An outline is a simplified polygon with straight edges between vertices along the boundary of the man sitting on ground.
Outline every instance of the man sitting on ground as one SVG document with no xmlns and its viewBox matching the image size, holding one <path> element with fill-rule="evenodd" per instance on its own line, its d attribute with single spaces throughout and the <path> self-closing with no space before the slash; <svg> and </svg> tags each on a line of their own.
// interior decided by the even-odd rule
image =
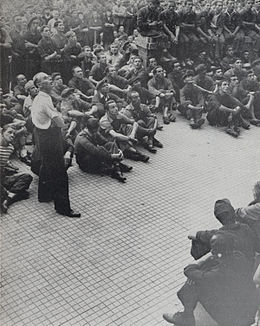
<svg viewBox="0 0 260 326">
<path fill-rule="evenodd" d="M 135 119 L 130 119 L 121 113 L 118 112 L 118 108 L 115 101 L 110 100 L 105 104 L 106 113 L 100 120 L 100 132 L 108 141 L 112 141 L 116 140 L 118 147 L 122 150 L 125 157 L 131 159 L 138 161 L 148 162 L 149 156 L 143 154 L 137 151 L 133 144 L 136 143 L 136 135 L 138 128 L 138 124 L 133 120 Z"/>
<path fill-rule="evenodd" d="M 109 142 L 99 133 L 99 123 L 98 119 L 93 118 L 89 118 L 84 121 L 85 128 L 80 132 L 76 138 L 75 143 L 75 152 L 76 160 L 81 170 L 85 172 L 92 173 L 109 174 L 113 178 L 117 179 L 121 182 L 125 182 L 126 180 L 122 173 L 131 171 L 132 167 L 130 167 L 122 163 L 123 155 L 122 151 L 118 148 L 115 141 Z"/>
<path fill-rule="evenodd" d="M 203 125 L 204 121 L 202 117 L 204 99 L 200 90 L 194 84 L 194 74 L 192 70 L 187 70 L 183 77 L 183 82 L 184 80 L 185 85 L 180 91 L 180 104 L 178 107 L 178 109 L 182 115 L 186 117 L 190 122 L 190 126 L 194 129 L 198 129 Z"/>
<path fill-rule="evenodd" d="M 172 106 L 177 103 L 176 102 L 174 97 L 175 93 L 173 86 L 170 80 L 164 76 L 164 71 L 162 67 L 158 65 L 153 71 L 153 78 L 149 80 L 148 85 L 148 89 L 156 98 L 155 108 L 157 109 L 161 107 L 163 111 L 163 121 L 165 124 L 169 124 L 171 122 L 175 122 L 176 118 L 174 114 L 173 113 Z"/>
<path fill-rule="evenodd" d="M 129 96 L 130 101 L 131 101 L 129 105 L 122 109 L 121 112 L 122 113 L 131 119 L 133 119 L 138 123 L 137 138 L 141 140 L 144 144 L 144 147 L 151 152 L 155 154 L 156 150 L 154 146 L 161 148 L 164 146 L 154 137 L 155 135 L 158 124 L 157 118 L 150 110 L 145 104 L 141 104 L 141 100 L 139 95 L 137 91 L 132 91 Z M 144 140 L 145 137 L 148 140 Z"/>
</svg>

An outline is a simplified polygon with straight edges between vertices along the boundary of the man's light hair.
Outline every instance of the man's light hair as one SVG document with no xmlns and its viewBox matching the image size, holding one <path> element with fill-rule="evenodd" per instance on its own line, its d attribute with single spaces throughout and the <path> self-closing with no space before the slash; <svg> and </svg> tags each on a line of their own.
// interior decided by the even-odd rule
<svg viewBox="0 0 260 326">
<path fill-rule="evenodd" d="M 33 81 L 36 87 L 39 87 L 39 84 L 43 79 L 44 78 L 49 75 L 47 75 L 47 74 L 43 72 L 41 72 L 37 73 L 33 78 Z"/>
</svg>

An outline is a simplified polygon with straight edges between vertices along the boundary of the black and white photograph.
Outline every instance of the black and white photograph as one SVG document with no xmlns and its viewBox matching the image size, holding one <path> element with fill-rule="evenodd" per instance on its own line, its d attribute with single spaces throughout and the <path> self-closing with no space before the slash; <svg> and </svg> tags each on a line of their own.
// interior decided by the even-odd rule
<svg viewBox="0 0 260 326">
<path fill-rule="evenodd" d="M 0 326 L 260 326 L 260 0 L 2 0 L 0 4 L 0 207 Z"/>
</svg>

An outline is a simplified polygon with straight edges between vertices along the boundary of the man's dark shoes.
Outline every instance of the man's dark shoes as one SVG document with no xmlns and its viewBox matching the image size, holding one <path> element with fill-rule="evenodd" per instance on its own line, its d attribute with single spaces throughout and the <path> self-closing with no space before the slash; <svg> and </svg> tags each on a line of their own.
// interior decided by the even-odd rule
<svg viewBox="0 0 260 326">
<path fill-rule="evenodd" d="M 159 148 L 163 148 L 163 144 L 158 140 L 155 138 L 153 138 L 153 144 L 154 146 Z"/>
<path fill-rule="evenodd" d="M 148 151 L 152 153 L 156 153 L 157 151 L 152 144 L 146 143 L 144 146 L 144 148 L 148 150 Z"/>
<path fill-rule="evenodd" d="M 120 172 L 116 171 L 113 171 L 111 174 L 111 176 L 112 178 L 117 180 L 122 183 L 125 183 L 126 182 L 126 178 L 124 177 L 123 176 Z"/>
<path fill-rule="evenodd" d="M 11 198 L 8 200 L 8 204 L 10 205 L 18 201 L 25 200 L 29 198 L 29 192 L 25 190 L 25 191 L 20 192 L 16 194 Z"/>
<path fill-rule="evenodd" d="M 243 119 L 241 121 L 241 127 L 245 129 L 245 130 L 249 130 L 250 128 L 250 123 Z"/>
<path fill-rule="evenodd" d="M 251 124 L 256 126 L 260 126 L 260 120 L 258 119 L 251 119 L 250 122 Z"/>
<path fill-rule="evenodd" d="M 163 116 L 163 120 L 164 124 L 170 124 L 170 121 L 168 116 Z"/>
<path fill-rule="evenodd" d="M 119 165 L 120 170 L 123 174 L 124 173 L 130 172 L 133 168 L 132 166 L 129 166 L 125 164 L 120 162 Z"/>
<path fill-rule="evenodd" d="M 163 314 L 163 318 L 168 322 L 176 325 L 177 326 L 195 326 L 195 319 L 193 314 L 189 314 L 182 312 L 178 312 L 174 314 L 166 314 L 168 313 Z"/>
<path fill-rule="evenodd" d="M 226 131 L 226 133 L 230 135 L 235 138 L 237 138 L 239 135 L 239 133 L 233 129 L 231 128 L 227 128 Z"/>
<path fill-rule="evenodd" d="M 81 217 L 81 214 L 78 212 L 73 210 L 67 211 L 69 212 L 63 211 L 65 212 L 56 210 L 57 213 L 61 215 L 67 216 L 73 218 L 77 218 Z"/>
</svg>

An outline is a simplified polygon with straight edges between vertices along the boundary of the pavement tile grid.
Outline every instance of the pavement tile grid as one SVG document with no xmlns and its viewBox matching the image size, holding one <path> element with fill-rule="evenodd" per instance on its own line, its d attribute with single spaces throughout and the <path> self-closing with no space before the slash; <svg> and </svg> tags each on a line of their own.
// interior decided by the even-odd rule
<svg viewBox="0 0 260 326">
<path fill-rule="evenodd" d="M 243 132 L 239 139 L 234 139 L 227 135 L 220 129 L 205 127 L 200 130 L 191 130 L 185 121 L 179 118 L 177 123 L 165 126 L 163 132 L 158 132 L 157 138 L 165 145 L 155 155 L 151 154 L 150 163 L 131 162 L 135 169 L 127 175 L 127 184 L 121 184 L 109 178 L 85 174 L 78 169 L 75 162 L 69 173 L 72 207 L 82 211 L 81 219 L 72 219 L 61 217 L 54 212 L 52 204 L 40 204 L 37 200 L 37 177 L 33 182 L 30 199 L 13 205 L 7 214 L 1 217 L 1 279 L 0 324 L 6 326 L 59 326 L 99 326 L 166 325 L 162 318 L 162 312 L 177 310 L 180 306 L 176 296 L 176 292 L 185 279 L 182 272 L 184 266 L 191 262 L 190 252 L 190 243 L 187 239 L 188 232 L 218 226 L 213 216 L 213 207 L 215 199 L 228 197 L 236 207 L 246 205 L 251 199 L 251 187 L 259 177 L 260 152 L 255 145 L 260 133 L 260 129 L 253 126 L 249 132 Z"/>
</svg>

